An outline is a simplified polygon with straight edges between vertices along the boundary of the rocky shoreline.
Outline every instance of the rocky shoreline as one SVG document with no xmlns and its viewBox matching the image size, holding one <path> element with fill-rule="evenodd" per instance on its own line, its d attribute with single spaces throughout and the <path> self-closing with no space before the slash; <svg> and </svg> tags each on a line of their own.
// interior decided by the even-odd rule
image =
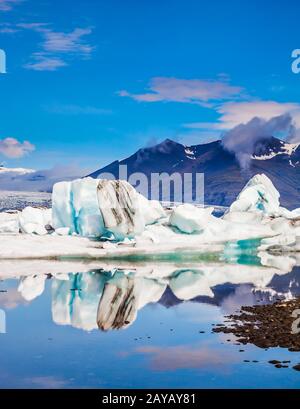
<svg viewBox="0 0 300 409">
<path fill-rule="evenodd" d="M 266 349 L 279 347 L 288 349 L 291 352 L 300 352 L 300 297 L 286 301 L 277 301 L 272 304 L 265 305 L 243 306 L 238 313 L 226 316 L 226 325 L 220 324 L 216 325 L 212 331 L 218 333 L 232 334 L 237 338 L 236 342 L 244 345 L 248 344 L 252 344 L 260 348 Z M 268 362 L 278 368 L 287 368 L 289 361 L 272 360 Z M 293 369 L 300 371 L 300 364 L 293 366 Z"/>
</svg>

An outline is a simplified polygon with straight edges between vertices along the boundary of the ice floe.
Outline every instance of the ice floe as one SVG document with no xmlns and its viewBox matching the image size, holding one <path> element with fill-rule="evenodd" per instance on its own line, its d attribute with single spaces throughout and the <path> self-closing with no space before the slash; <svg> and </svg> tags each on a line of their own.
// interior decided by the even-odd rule
<svg viewBox="0 0 300 409">
<path fill-rule="evenodd" d="M 249 181 L 225 214 L 221 218 L 213 215 L 213 207 L 203 208 L 188 204 L 179 205 L 170 210 L 165 210 L 158 201 L 150 201 L 141 195 L 126 181 L 118 180 L 97 180 L 90 178 L 79 179 L 71 182 L 60 182 L 54 185 L 52 200 L 52 209 L 46 209 L 27 207 L 23 211 L 14 213 L 0 213 L 0 227 L 1 239 L 0 258 L 16 258 L 83 257 L 91 258 L 122 257 L 127 255 L 167 253 L 186 250 L 215 252 L 222 251 L 231 242 L 237 243 L 254 240 L 258 251 L 287 252 L 300 252 L 300 208 L 291 211 L 280 206 L 280 195 L 268 177 L 263 174 L 255 176 Z"/>
</svg>

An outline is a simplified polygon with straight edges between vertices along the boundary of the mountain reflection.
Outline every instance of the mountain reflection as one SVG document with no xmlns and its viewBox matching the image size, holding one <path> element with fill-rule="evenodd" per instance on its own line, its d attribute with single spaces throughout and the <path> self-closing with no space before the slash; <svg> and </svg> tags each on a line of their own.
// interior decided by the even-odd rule
<svg viewBox="0 0 300 409">
<path fill-rule="evenodd" d="M 18 290 L 23 299 L 30 302 L 41 295 L 45 288 L 46 281 L 50 279 L 52 296 L 52 317 L 54 322 L 59 325 L 69 325 L 76 328 L 88 331 L 99 329 L 104 331 L 122 329 L 128 327 L 136 320 L 138 313 L 145 305 L 158 302 L 168 308 L 182 302 L 189 301 L 214 304 L 220 306 L 224 312 L 232 311 L 239 306 L 259 302 L 271 302 L 278 298 L 287 299 L 300 295 L 299 276 L 299 268 L 290 263 L 286 263 L 287 269 L 283 270 L 283 260 L 279 259 L 279 269 L 273 259 L 269 266 L 219 263 L 194 264 L 190 266 L 166 265 L 144 265 L 130 269 L 113 269 L 109 270 L 101 269 L 80 273 L 60 273 L 27 275 L 20 278 Z"/>
</svg>

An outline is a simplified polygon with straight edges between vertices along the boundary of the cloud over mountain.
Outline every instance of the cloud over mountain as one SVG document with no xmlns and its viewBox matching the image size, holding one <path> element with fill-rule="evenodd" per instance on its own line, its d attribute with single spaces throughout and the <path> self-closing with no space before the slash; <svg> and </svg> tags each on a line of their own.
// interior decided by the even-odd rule
<svg viewBox="0 0 300 409">
<path fill-rule="evenodd" d="M 129 97 L 137 101 L 150 102 L 156 102 L 160 101 L 171 102 L 178 102 L 202 104 L 206 104 L 212 101 L 238 97 L 237 96 L 244 90 L 240 87 L 230 85 L 227 81 L 192 79 L 184 79 L 169 77 L 155 77 L 150 80 L 150 83 L 148 89 L 149 92 L 138 94 L 131 93 L 125 90 L 120 91 L 119 95 L 123 97 Z"/>
<path fill-rule="evenodd" d="M 0 141 L 0 154 L 1 154 L 9 158 L 20 158 L 31 152 L 35 150 L 35 146 L 29 142 L 27 141 L 21 142 L 16 139 L 11 137 L 6 137 L 8 138 L 2 139 Z"/>
</svg>

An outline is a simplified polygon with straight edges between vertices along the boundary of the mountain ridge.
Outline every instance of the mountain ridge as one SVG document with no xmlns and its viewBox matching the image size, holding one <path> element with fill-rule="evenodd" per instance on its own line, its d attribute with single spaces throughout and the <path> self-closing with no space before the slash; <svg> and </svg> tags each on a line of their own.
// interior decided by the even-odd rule
<svg viewBox="0 0 300 409">
<path fill-rule="evenodd" d="M 167 139 L 152 147 L 139 149 L 127 158 L 120 161 L 116 160 L 104 167 L 88 175 L 97 179 L 102 173 L 111 173 L 115 178 L 119 178 L 119 165 L 127 165 L 128 176 L 136 172 L 141 172 L 148 177 L 153 173 L 160 173 L 165 172 L 170 174 L 175 173 L 204 173 L 205 183 L 205 204 L 229 206 L 250 178 L 258 173 L 265 173 L 272 181 L 281 194 L 282 205 L 289 208 L 300 207 L 300 187 L 299 183 L 300 177 L 300 144 L 291 144 L 274 137 L 267 137 L 261 139 L 256 145 L 252 154 L 249 168 L 242 169 L 235 154 L 225 149 L 221 140 L 203 144 L 187 146 L 173 140 Z"/>
</svg>

